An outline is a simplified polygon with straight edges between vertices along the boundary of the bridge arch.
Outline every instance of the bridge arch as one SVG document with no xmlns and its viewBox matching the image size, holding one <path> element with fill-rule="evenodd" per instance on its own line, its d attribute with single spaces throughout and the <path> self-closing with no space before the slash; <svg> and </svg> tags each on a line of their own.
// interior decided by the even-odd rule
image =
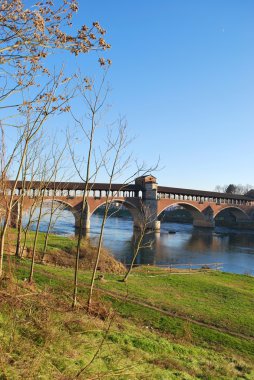
<svg viewBox="0 0 254 380">
<path fill-rule="evenodd" d="M 122 204 L 130 213 L 132 217 L 134 225 L 138 226 L 138 221 L 140 220 L 141 214 L 137 206 L 130 202 L 130 201 L 123 199 L 116 198 L 112 200 L 110 200 L 110 202 L 111 204 L 118 203 Z M 89 212 L 89 216 L 91 217 L 96 211 L 96 210 L 100 208 L 101 206 L 106 205 L 107 201 L 105 200 L 103 200 L 97 205 L 93 207 L 88 202 Z"/>
<path fill-rule="evenodd" d="M 39 207 L 41 205 L 41 201 L 43 205 L 51 204 L 53 201 L 53 203 L 57 203 L 64 206 L 64 210 L 70 211 L 73 215 L 76 213 L 77 213 L 77 209 L 66 201 L 61 199 L 47 199 L 47 198 L 42 201 L 43 200 L 34 201 L 32 198 L 32 202 L 25 202 L 24 205 L 24 210 L 28 210 L 29 209 L 33 206 L 35 207 Z"/>
<path fill-rule="evenodd" d="M 236 206 L 227 206 L 229 207 L 224 207 L 216 212 L 214 214 L 214 219 L 220 214 L 227 210 L 228 211 L 235 217 L 236 221 L 250 221 L 251 219 L 249 215 L 242 209 Z"/>
<path fill-rule="evenodd" d="M 159 212 L 157 216 L 159 218 L 160 215 L 167 209 L 172 208 L 176 206 L 180 206 L 184 208 L 185 210 L 189 211 L 193 219 L 193 223 L 198 220 L 203 220 L 205 219 L 204 215 L 200 209 L 194 205 L 187 202 L 181 201 L 175 203 L 168 205 L 167 205 L 161 210 Z"/>
<path fill-rule="evenodd" d="M 37 201 L 33 199 L 26 199 L 24 203 L 23 208 L 24 212 L 29 212 L 33 206 L 33 212 L 40 207 L 41 203 L 43 208 L 47 208 L 50 210 L 52 203 L 56 205 L 56 209 L 62 210 L 63 211 L 67 211 L 71 213 L 74 219 L 72 223 L 76 233 L 78 226 L 79 228 L 80 214 L 80 210 L 76 207 L 72 205 L 65 200 L 61 199 L 46 198 L 42 201 L 41 199 Z M 56 217 L 56 221 L 60 215 L 56 214 L 59 211 L 54 211 L 53 221 Z M 64 219 L 66 216 L 65 214 Z"/>
</svg>

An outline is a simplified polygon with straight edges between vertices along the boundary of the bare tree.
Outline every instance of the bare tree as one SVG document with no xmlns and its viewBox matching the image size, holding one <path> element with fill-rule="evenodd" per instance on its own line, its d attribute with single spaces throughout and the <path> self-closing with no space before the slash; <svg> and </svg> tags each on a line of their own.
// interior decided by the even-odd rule
<svg viewBox="0 0 254 380">
<path fill-rule="evenodd" d="M 222 185 L 224 186 L 220 185 L 216 185 L 214 190 L 217 192 L 224 193 L 226 192 L 227 185 Z"/>
<path fill-rule="evenodd" d="M 23 0 L 2 1 L 0 11 L 0 62 L 1 66 L 0 77 L 0 102 L 6 101 L 11 95 L 42 82 L 42 75 L 50 75 L 46 63 L 46 58 L 50 53 L 60 49 L 66 50 L 75 55 L 83 54 L 93 50 L 107 50 L 110 46 L 103 38 L 106 32 L 97 22 L 93 22 L 92 26 L 83 25 L 79 30 L 72 32 L 72 20 L 73 16 L 78 10 L 78 2 L 75 0 L 63 0 L 58 2 L 58 6 L 54 5 L 53 1 L 40 1 L 27 9 Z M 99 63 L 104 64 L 103 57 Z"/>
<path fill-rule="evenodd" d="M 153 239 L 148 239 L 148 241 L 145 241 L 147 236 L 153 232 L 152 228 L 152 224 L 154 220 L 157 220 L 157 215 L 153 215 L 148 207 L 141 201 L 141 207 L 140 215 L 138 223 L 136 227 L 136 234 L 134 234 L 133 251 L 132 261 L 131 262 L 125 275 L 123 279 L 123 282 L 127 282 L 129 276 L 132 270 L 135 263 L 137 257 L 140 252 L 141 249 L 150 248 L 152 247 L 153 243 Z"/>
<path fill-rule="evenodd" d="M 108 138 L 108 147 L 107 151 L 111 157 L 110 162 L 107 162 L 104 158 L 104 166 L 108 175 L 109 181 L 109 187 L 107 192 L 104 212 L 101 225 L 97 250 L 95 262 L 91 278 L 88 297 L 87 306 L 88 312 L 91 306 L 94 284 L 99 262 L 101 253 L 104 231 L 106 222 L 111 204 L 114 199 L 114 193 L 111 199 L 110 194 L 112 187 L 113 181 L 127 168 L 130 163 L 131 156 L 127 155 L 125 158 L 126 149 L 130 142 L 126 132 L 127 127 L 125 122 L 120 119 L 116 134 L 111 132 L 109 133 Z"/>
<path fill-rule="evenodd" d="M 36 164 L 40 161 L 41 153 L 43 148 L 42 137 L 41 133 L 33 139 L 32 139 L 28 146 L 27 153 L 24 159 L 24 164 L 21 171 L 21 188 L 19 188 L 19 196 L 16 201 L 19 209 L 18 211 L 17 232 L 16 250 L 15 255 L 19 258 L 21 255 L 21 242 L 23 226 L 22 224 L 23 220 L 23 212 L 25 196 L 27 196 L 31 189 L 33 179 L 36 175 L 39 168 Z M 22 156 L 23 146 L 23 140 L 22 142 L 20 151 L 20 155 Z M 30 181 L 28 182 L 28 178 Z"/>
<path fill-rule="evenodd" d="M 57 176 L 59 176 L 60 166 L 62 158 L 66 148 L 66 144 L 59 152 L 56 148 L 54 152 L 52 152 L 52 157 L 54 157 L 53 170 L 51 178 L 51 180 L 53 184 L 53 196 L 51 200 L 51 204 L 49 212 L 49 219 L 47 229 L 45 235 L 43 251 L 42 258 L 42 262 L 44 261 L 44 257 L 46 253 L 48 244 L 49 235 L 53 224 L 53 220 L 54 216 L 61 206 L 60 202 L 56 207 L 55 203 L 56 193 L 58 189 L 56 182 Z"/>
<path fill-rule="evenodd" d="M 48 156 L 44 158 L 43 163 L 43 168 L 41 176 L 40 174 L 41 179 L 39 192 L 40 196 L 39 211 L 37 219 L 34 239 L 32 251 L 31 265 L 30 269 L 29 280 L 30 284 L 33 280 L 34 268 L 37 245 L 37 241 L 39 232 L 40 224 L 42 216 L 44 216 L 43 211 L 44 202 L 48 185 L 52 180 L 52 178 L 55 178 L 57 168 L 63 152 L 57 157 L 53 155 L 53 160 L 51 160 L 51 151 Z"/>
<path fill-rule="evenodd" d="M 60 102 L 56 105 L 57 96 L 57 92 L 62 83 L 62 74 L 60 71 L 60 74 L 51 79 L 46 87 L 45 92 L 38 97 L 35 108 L 34 109 L 35 104 L 26 104 L 20 108 L 20 113 L 25 116 L 26 121 L 25 125 L 21 127 L 23 131 L 14 148 L 11 153 L 9 158 L 2 173 L 2 177 L 6 177 L 8 171 L 15 158 L 16 154 L 22 143 L 21 153 L 19 161 L 16 164 L 17 170 L 10 194 L 6 198 L 7 206 L 6 208 L 5 219 L 1 233 L 0 239 L 0 277 L 2 274 L 2 264 L 3 260 L 5 236 L 10 220 L 12 211 L 15 204 L 17 204 L 17 199 L 15 202 L 15 192 L 27 155 L 29 145 L 42 129 L 47 119 L 58 111 L 63 112 L 68 111 L 70 107 L 66 106 L 66 102 L 69 101 L 73 94 L 65 96 L 61 96 Z"/>
<path fill-rule="evenodd" d="M 108 90 L 104 91 L 104 85 L 110 62 L 107 63 L 100 85 L 99 84 L 98 90 L 95 85 L 91 80 L 87 78 L 83 81 L 79 74 L 79 83 L 78 87 L 80 96 L 83 101 L 84 105 L 88 111 L 86 118 L 88 122 L 88 126 L 85 125 L 83 120 L 78 119 L 73 113 L 73 117 L 79 130 L 82 134 L 82 142 L 87 141 L 87 155 L 81 161 L 81 166 L 79 165 L 73 148 L 70 142 L 70 138 L 68 138 L 71 155 L 75 168 L 80 178 L 84 184 L 82 203 L 80 214 L 79 226 L 76 251 L 76 255 L 74 273 L 74 282 L 72 307 L 75 307 L 77 303 L 78 281 L 78 274 L 81 243 L 85 227 L 84 224 L 85 213 L 88 212 L 87 198 L 90 189 L 88 184 L 94 181 L 98 172 L 100 166 L 95 158 L 95 164 L 92 169 L 92 162 L 95 156 L 93 155 L 95 132 L 98 126 L 98 116 L 106 100 Z M 85 161 L 85 169 L 82 164 Z"/>
<path fill-rule="evenodd" d="M 14 168 L 13 164 L 21 147 L 22 152 L 20 157 L 20 161 L 15 163 L 15 177 L 9 195 L 3 190 L 6 206 L 5 219 L 1 230 L 0 243 L 0 277 L 2 273 L 2 267 L 5 237 L 13 208 L 17 204 L 15 198 L 16 186 L 22 172 L 30 143 L 42 128 L 49 117 L 70 110 L 69 102 L 74 93 L 69 84 L 73 75 L 65 79 L 63 70 L 50 73 L 47 67 L 47 55 L 61 49 L 76 55 L 94 50 L 100 51 L 106 50 L 110 47 L 103 38 L 105 31 L 96 21 L 90 27 L 83 25 L 81 29 L 73 33 L 66 32 L 71 25 L 72 15 L 79 9 L 76 0 L 63 0 L 58 7 L 51 2 L 40 1 L 30 8 L 26 8 L 23 0 L 3 1 L 0 8 L 0 97 L 1 107 L 5 112 L 5 125 L 21 131 L 20 136 L 12 149 L 8 147 L 10 152 L 0 175 L 4 188 L 8 190 L 6 181 L 11 167 Z M 100 65 L 104 66 L 106 62 L 104 58 L 99 58 Z M 32 115 L 32 120 L 28 120 L 28 114 Z M 25 115 L 25 120 L 21 122 L 16 120 L 24 119 Z M 14 93 L 16 97 L 11 97 Z M 14 99 L 11 103 L 10 99 Z"/>
<path fill-rule="evenodd" d="M 6 164 L 5 162 L 6 156 L 5 135 L 4 129 L 1 122 L 0 123 L 0 171 L 1 169 L 0 176 L 1 174 L 0 181 L 0 231 L 2 230 L 2 226 L 4 214 L 5 198 L 5 192 L 7 181 L 4 170 Z"/>
<path fill-rule="evenodd" d="M 237 184 L 228 184 L 230 185 L 226 185 L 220 186 L 222 185 L 218 185 L 215 187 L 215 191 L 222 193 L 235 194 L 245 195 L 246 193 L 252 189 L 253 189 L 253 186 L 249 184 L 244 185 L 240 184 L 236 185 Z"/>
</svg>

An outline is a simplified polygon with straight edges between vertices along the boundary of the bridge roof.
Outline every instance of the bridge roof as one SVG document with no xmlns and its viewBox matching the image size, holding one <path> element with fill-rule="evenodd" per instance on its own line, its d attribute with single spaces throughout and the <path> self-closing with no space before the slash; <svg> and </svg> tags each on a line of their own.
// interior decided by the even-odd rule
<svg viewBox="0 0 254 380">
<path fill-rule="evenodd" d="M 245 195 L 223 193 L 192 189 L 187 189 L 171 187 L 158 186 L 158 193 L 172 194 L 196 196 L 201 196 L 215 198 L 222 198 L 242 200 L 249 201 L 253 201 L 253 197 Z M 26 189 L 36 189 L 45 188 L 49 190 L 84 190 L 84 182 L 47 182 L 44 187 L 40 181 L 26 181 L 25 186 Z M 141 185 L 133 184 L 112 184 L 111 186 L 107 183 L 89 183 L 88 188 L 94 190 L 98 190 L 103 191 L 107 190 L 118 191 L 135 191 L 144 190 Z M 18 181 L 16 188 L 18 189 L 22 189 L 22 181 Z M 15 182 L 11 180 L 8 183 L 11 189 L 14 186 Z"/>
<path fill-rule="evenodd" d="M 176 194 L 186 195 L 197 196 L 201 196 L 215 198 L 222 198 L 233 199 L 250 201 L 254 199 L 249 196 L 248 196 L 237 194 L 231 194 L 225 193 L 215 192 L 200 190 L 190 189 L 176 188 L 172 187 L 158 186 L 158 191 L 159 193 Z"/>
<path fill-rule="evenodd" d="M 25 189 L 40 189 L 44 188 L 50 190 L 84 190 L 84 186 L 85 186 L 84 182 L 49 182 L 44 185 L 39 181 L 25 181 Z M 97 190 L 108 190 L 117 191 L 126 190 L 130 191 L 141 190 L 141 187 L 134 184 L 112 184 L 111 186 L 107 183 L 88 183 L 88 189 Z M 21 190 L 23 186 L 22 181 L 18 181 L 16 188 Z M 16 182 L 11 180 L 7 182 L 10 186 L 12 189 L 15 183 Z"/>
</svg>

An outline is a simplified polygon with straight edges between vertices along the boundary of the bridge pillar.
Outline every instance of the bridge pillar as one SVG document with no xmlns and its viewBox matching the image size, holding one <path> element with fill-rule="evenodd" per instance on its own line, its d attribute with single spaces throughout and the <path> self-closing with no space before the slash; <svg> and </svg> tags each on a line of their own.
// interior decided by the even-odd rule
<svg viewBox="0 0 254 380">
<path fill-rule="evenodd" d="M 18 226 L 18 222 L 20 214 L 20 203 L 17 201 L 16 201 L 13 206 L 11 212 L 9 223 L 9 226 L 13 228 L 17 228 Z"/>
<path fill-rule="evenodd" d="M 215 226 L 215 225 L 214 221 L 210 221 L 202 219 L 197 219 L 195 220 L 194 218 L 193 222 L 193 226 L 195 227 L 208 228 L 214 228 Z"/>
<path fill-rule="evenodd" d="M 87 236 L 88 233 L 90 229 L 90 213 L 87 209 L 84 213 L 83 218 L 82 225 L 82 229 L 81 233 L 83 237 Z M 75 235 L 79 235 L 80 228 L 81 222 L 81 211 L 77 211 L 74 215 L 75 219 Z"/>
<path fill-rule="evenodd" d="M 209 206 L 202 212 L 203 217 L 201 218 L 195 218 L 193 221 L 193 226 L 195 227 L 210 228 L 214 228 L 215 226 L 214 213 L 213 209 Z"/>
<path fill-rule="evenodd" d="M 148 175 L 149 176 L 144 176 L 136 178 L 135 183 L 136 184 L 142 187 L 141 219 L 140 223 L 144 222 L 147 224 L 147 228 L 156 231 L 160 231 L 160 222 L 157 218 L 158 212 L 157 191 L 158 185 L 154 176 Z"/>
</svg>

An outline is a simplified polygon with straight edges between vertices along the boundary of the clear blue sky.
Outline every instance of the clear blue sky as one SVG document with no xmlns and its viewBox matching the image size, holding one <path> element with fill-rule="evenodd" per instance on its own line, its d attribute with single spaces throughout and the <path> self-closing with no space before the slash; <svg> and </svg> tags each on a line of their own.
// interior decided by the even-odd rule
<svg viewBox="0 0 254 380">
<path fill-rule="evenodd" d="M 108 56 L 114 61 L 108 78 L 112 90 L 109 101 L 112 106 L 112 115 L 125 115 L 128 121 L 130 134 L 137 136 L 131 148 L 140 159 L 144 159 L 149 165 L 160 156 L 161 170 L 155 174 L 160 184 L 178 187 L 212 189 L 218 184 L 238 183 L 254 185 L 254 61 L 254 0 L 130 0 L 126 1 L 108 0 L 100 0 L 88 1 L 80 0 L 80 9 L 74 20 L 74 25 L 88 24 L 97 19 L 107 31 L 106 39 L 112 46 Z M 90 57 L 82 59 L 88 74 L 96 72 L 95 65 L 97 57 Z"/>
</svg>

